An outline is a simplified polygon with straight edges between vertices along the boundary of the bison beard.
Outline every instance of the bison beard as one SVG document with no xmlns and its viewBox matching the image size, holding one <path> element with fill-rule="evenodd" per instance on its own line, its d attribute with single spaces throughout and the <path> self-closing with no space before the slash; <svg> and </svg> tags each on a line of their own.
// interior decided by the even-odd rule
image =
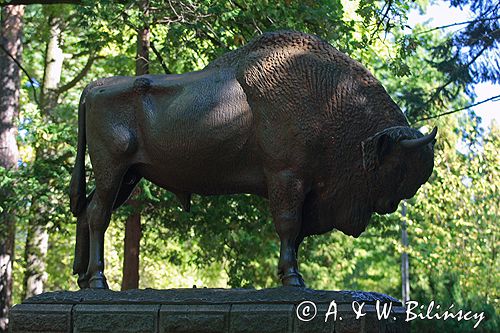
<svg viewBox="0 0 500 333">
<path fill-rule="evenodd" d="M 362 197 L 362 193 L 353 191 L 347 195 L 344 194 L 341 198 L 337 198 L 332 194 L 322 198 L 316 193 L 309 193 L 306 198 L 303 209 L 301 235 L 305 237 L 310 235 L 321 234 L 331 231 L 332 229 L 336 229 L 346 234 L 358 238 L 366 228 L 370 220 L 373 209 L 368 203 L 366 199 Z"/>
<path fill-rule="evenodd" d="M 410 128 L 404 115 L 375 77 L 359 63 L 317 37 L 297 32 L 283 31 L 263 34 L 244 46 L 219 58 L 200 71 L 178 75 L 147 75 L 139 77 L 116 77 L 99 80 L 86 87 L 80 101 L 77 157 L 70 187 L 71 210 L 77 218 L 77 236 L 74 267 L 80 287 L 107 288 L 104 272 L 104 234 L 113 211 L 125 201 L 139 181 L 144 178 L 176 194 L 185 208 L 189 209 L 191 193 L 206 195 L 249 193 L 267 197 L 281 245 L 278 271 L 283 285 L 304 286 L 297 264 L 297 249 L 304 237 L 327 232 L 335 228 L 356 238 L 364 231 L 373 212 L 389 212 L 403 198 L 417 191 L 433 171 L 433 142 L 436 132 L 426 136 Z M 85 157 L 87 147 L 94 171 L 95 189 L 86 198 Z"/>
</svg>

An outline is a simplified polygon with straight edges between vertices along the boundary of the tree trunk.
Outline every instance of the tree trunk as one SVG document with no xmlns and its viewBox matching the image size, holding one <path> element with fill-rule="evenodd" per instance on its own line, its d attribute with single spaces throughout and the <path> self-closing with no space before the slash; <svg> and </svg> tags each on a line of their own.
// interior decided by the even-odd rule
<svg viewBox="0 0 500 333">
<path fill-rule="evenodd" d="M 25 254 L 26 269 L 24 275 L 24 291 L 23 296 L 26 298 L 42 293 L 47 277 L 46 272 L 46 258 L 48 247 L 49 236 L 46 228 L 48 212 L 44 202 L 38 202 L 35 197 L 32 202 L 32 208 L 35 212 L 34 217 L 29 223 L 26 241 Z M 40 101 L 41 112 L 43 117 L 48 119 L 52 109 L 57 105 L 58 99 L 57 89 L 60 83 L 62 71 L 62 66 L 64 58 L 63 52 L 60 47 L 61 29 L 61 19 L 56 17 L 49 17 L 49 38 L 46 49 L 44 76 Z M 37 149 L 36 153 L 35 168 L 37 167 L 37 163 L 45 158 L 46 152 L 41 149 Z M 44 181 L 42 176 L 41 182 Z"/>
<path fill-rule="evenodd" d="M 1 14 L 0 40 L 3 50 L 0 50 L 0 167 L 8 169 L 16 168 L 19 157 L 19 153 L 16 140 L 17 130 L 15 123 L 18 117 L 19 111 L 20 79 L 20 70 L 13 60 L 5 53 L 7 52 L 18 61 L 21 61 L 22 49 L 22 19 L 24 12 L 24 6 L 9 6 L 3 8 Z M 8 322 L 8 313 L 12 300 L 12 265 L 14 256 L 15 222 L 13 212 L 3 211 L 0 215 L 0 332 L 7 332 Z M 0 189 L 0 196 L 9 196 L 8 189 Z"/>
<path fill-rule="evenodd" d="M 143 28 L 138 31 L 137 41 L 136 70 L 136 76 L 147 74 L 149 73 L 149 57 L 150 37 L 150 33 L 149 26 L 145 25 Z"/>
<path fill-rule="evenodd" d="M 140 202 L 134 199 L 130 199 L 127 203 L 133 207 L 133 212 L 128 218 L 126 223 L 124 245 L 123 272 L 121 290 L 133 289 L 137 289 L 139 284 L 139 263 L 141 230 Z M 145 22 L 144 26 L 138 31 L 137 40 L 136 67 L 136 76 L 149 74 L 149 58 L 150 36 L 149 24 Z M 142 12 L 146 20 L 149 15 L 149 1 L 142 0 L 139 5 Z"/>
<path fill-rule="evenodd" d="M 141 228 L 141 223 L 140 204 L 135 200 L 131 199 L 127 202 L 133 209 L 132 214 L 127 218 L 125 230 L 124 249 L 123 271 L 123 275 L 121 287 L 122 290 L 137 289 L 139 284 L 139 258 L 140 250 Z"/>
<path fill-rule="evenodd" d="M 63 51 L 60 47 L 61 29 L 61 19 L 57 17 L 49 17 L 50 36 L 46 48 L 44 75 L 42 87 L 42 93 L 40 101 L 43 115 L 46 116 L 53 108 L 57 106 L 58 98 L 57 90 L 59 86 L 61 79 L 64 56 Z"/>
<path fill-rule="evenodd" d="M 24 290 L 23 297 L 24 299 L 42 293 L 47 278 L 46 269 L 46 257 L 48 246 L 48 234 L 45 225 L 40 225 L 44 222 L 36 220 L 28 225 L 28 231 L 25 249 L 25 253 L 26 269 L 24 275 Z"/>
</svg>

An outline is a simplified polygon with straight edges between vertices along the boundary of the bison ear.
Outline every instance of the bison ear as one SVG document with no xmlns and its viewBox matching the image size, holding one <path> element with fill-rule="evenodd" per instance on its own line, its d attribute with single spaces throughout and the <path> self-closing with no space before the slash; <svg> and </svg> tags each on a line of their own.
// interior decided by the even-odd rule
<svg viewBox="0 0 500 333">
<path fill-rule="evenodd" d="M 370 171 L 375 169 L 382 163 L 384 159 L 392 150 L 395 145 L 395 142 L 387 132 L 383 133 L 378 133 L 362 142 L 363 164 L 365 170 Z"/>
</svg>

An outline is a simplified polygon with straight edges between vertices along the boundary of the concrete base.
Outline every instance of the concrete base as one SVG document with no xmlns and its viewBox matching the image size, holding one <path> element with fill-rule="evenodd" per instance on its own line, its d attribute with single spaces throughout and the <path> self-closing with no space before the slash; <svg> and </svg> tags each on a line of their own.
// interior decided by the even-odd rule
<svg viewBox="0 0 500 333">
<path fill-rule="evenodd" d="M 399 301 L 389 296 L 377 293 L 353 291 L 320 291 L 287 287 L 260 290 L 248 289 L 209 289 L 135 290 L 120 292 L 105 290 L 85 290 L 73 292 L 67 291 L 46 293 L 30 298 L 12 309 L 10 319 L 10 332 L 160 332 L 209 333 L 222 332 L 226 333 L 247 332 L 257 333 L 270 332 L 325 332 L 346 333 L 350 332 L 373 333 L 390 333 L 409 332 L 409 323 L 405 322 L 405 310 Z M 377 310 L 377 300 L 381 311 L 384 303 L 392 305 L 392 310 L 387 319 L 378 319 Z M 360 303 L 365 303 L 361 311 L 365 315 L 357 319 L 355 310 Z M 325 323 L 329 307 L 331 312 Z M 300 303 L 311 300 L 315 306 L 310 303 Z"/>
</svg>

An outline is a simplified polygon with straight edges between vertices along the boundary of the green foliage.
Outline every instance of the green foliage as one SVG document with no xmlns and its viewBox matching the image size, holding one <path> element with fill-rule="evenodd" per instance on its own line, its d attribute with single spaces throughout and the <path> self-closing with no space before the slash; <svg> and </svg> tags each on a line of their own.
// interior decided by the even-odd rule
<svg viewBox="0 0 500 333">
<path fill-rule="evenodd" d="M 487 81 L 496 83 L 500 81 L 500 54 L 499 50 L 500 36 L 498 32 L 500 28 L 500 15 L 499 17 L 500 3 L 497 1 L 490 1 L 450 0 L 452 6 L 461 8 L 468 7 L 476 15 L 464 25 L 464 29 L 453 35 L 448 36 L 447 40 L 434 49 L 435 53 L 440 55 L 443 60 L 435 62 L 435 66 L 441 70 L 452 81 L 463 87 L 469 94 L 473 95 L 473 90 L 467 87 L 472 83 L 484 82 Z"/>
<path fill-rule="evenodd" d="M 106 0 L 84 6 L 61 5 L 52 7 L 30 6 L 26 8 L 24 63 L 31 76 L 41 83 L 44 73 L 44 53 L 49 15 L 63 16 L 65 23 L 61 45 L 67 56 L 64 63 L 62 84 L 70 82 L 85 65 L 90 54 L 98 56 L 86 77 L 73 88 L 61 94 L 58 107 L 43 116 L 35 104 L 32 88 L 23 84 L 19 142 L 22 159 L 17 171 L 0 169 L 0 188 L 9 190 L 9 195 L 0 197 L 0 210 L 15 211 L 17 218 L 16 253 L 23 254 L 28 222 L 35 221 L 48 227 L 51 242 L 47 258 L 47 290 L 78 288 L 71 273 L 75 221 L 69 210 L 67 191 L 75 154 L 78 97 L 85 84 L 98 77 L 134 74 L 136 47 L 136 29 L 148 24 L 157 54 L 151 52 L 151 73 L 164 73 L 160 59 L 171 73 L 179 73 L 199 69 L 221 54 L 240 46 L 262 31 L 293 29 L 316 34 L 363 63 L 374 72 L 413 124 L 423 116 L 438 114 L 450 108 L 462 107 L 467 103 L 468 83 L 481 72 L 469 72 L 460 76 L 451 74 L 458 58 L 453 51 L 460 40 L 419 25 L 409 34 L 405 32 L 405 23 L 412 1 L 342 1 L 213 1 L 150 0 L 150 13 L 145 16 L 135 1 L 116 1 Z M 485 312 L 488 319 L 477 331 L 498 332 L 498 279 L 492 271 L 498 266 L 499 170 L 500 129 L 494 126 L 486 134 L 478 131 L 478 119 L 471 113 L 459 118 L 451 116 L 435 122 L 440 128 L 436 153 L 435 171 L 431 179 L 406 206 L 410 249 L 400 246 L 400 212 L 387 216 L 374 216 L 370 227 L 360 238 L 354 239 L 337 232 L 306 239 L 300 250 L 301 270 L 310 287 L 325 289 L 362 289 L 400 295 L 400 257 L 404 249 L 410 253 L 411 298 L 426 303 L 433 299 L 442 304 Z M 190 287 L 194 284 L 211 287 L 272 287 L 277 285 L 276 272 L 279 244 L 265 200 L 251 195 L 208 197 L 193 196 L 192 213 L 183 213 L 175 196 L 146 181 L 141 181 L 139 198 L 142 203 L 141 287 Z M 132 210 L 126 206 L 115 211 L 106 239 L 107 276 L 112 289 L 120 288 L 125 220 Z M 416 331 L 467 331 L 471 328 L 461 323 L 414 321 Z M 15 268 L 15 302 L 20 302 L 24 259 L 17 254 Z M 92 186 L 91 167 L 89 162 L 86 169 Z M 463 152 L 456 151 L 457 142 L 466 147 Z M 426 0 L 417 3 L 424 9 Z M 420 121 L 418 125 L 435 125 Z M 446 89 L 436 92 L 445 83 Z"/>
<path fill-rule="evenodd" d="M 499 194 L 500 161 L 498 154 L 500 139 L 500 131 L 496 125 L 491 128 L 478 151 L 471 150 L 463 154 L 454 149 L 457 139 L 462 139 L 460 134 L 454 133 L 448 125 L 447 135 L 440 136 L 433 178 L 417 195 L 416 199 L 408 209 L 408 221 L 411 247 L 410 251 L 412 269 L 413 299 L 426 303 L 430 299 L 438 300 L 442 304 L 454 303 L 456 308 L 463 308 L 484 311 L 489 320 L 478 330 L 484 332 L 497 330 L 499 323 L 495 311 L 498 305 L 499 280 L 493 271 L 498 265 L 498 237 L 500 230 L 497 222 L 500 215 Z M 472 327 L 451 322 L 432 323 L 436 331 L 468 332 Z M 429 331 L 429 324 L 423 321 L 414 324 L 422 331 Z M 447 124 L 439 124 L 446 128 Z M 467 127 L 467 123 L 461 125 Z"/>
</svg>

